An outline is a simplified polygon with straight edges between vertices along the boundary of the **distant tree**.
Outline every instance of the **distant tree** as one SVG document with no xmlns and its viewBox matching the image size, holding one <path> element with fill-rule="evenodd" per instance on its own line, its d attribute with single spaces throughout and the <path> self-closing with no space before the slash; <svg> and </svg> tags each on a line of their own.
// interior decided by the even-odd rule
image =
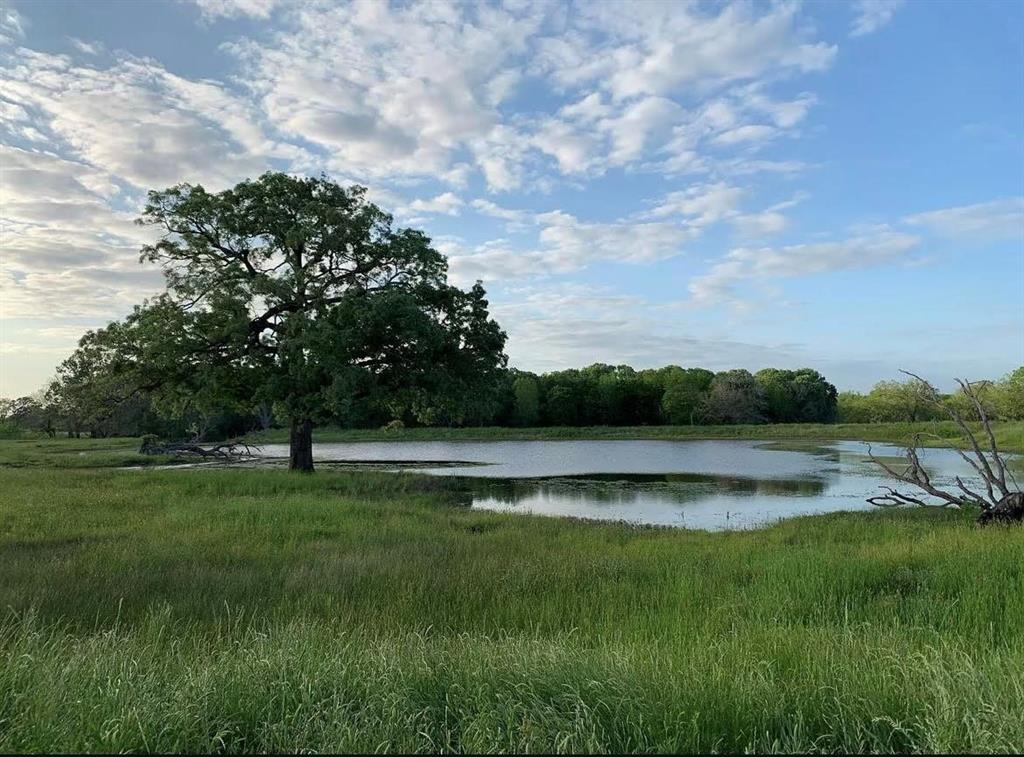
<svg viewBox="0 0 1024 757">
<path fill-rule="evenodd" d="M 716 373 L 710 385 L 709 391 L 702 404 L 700 414 L 705 422 L 715 424 L 753 424 L 766 422 L 766 401 L 763 388 L 749 371 L 740 369 Z"/>
<path fill-rule="evenodd" d="M 830 423 L 835 420 L 837 411 L 837 390 L 819 372 L 807 368 L 797 370 L 765 369 L 758 372 L 755 377 L 765 393 L 767 419 L 771 422 L 780 423 Z"/>
<path fill-rule="evenodd" d="M 995 382 L 982 380 L 970 383 L 970 394 L 961 386 L 951 394 L 943 396 L 943 403 L 952 408 L 963 417 L 969 417 L 975 413 L 974 403 L 975 399 L 983 401 L 989 421 L 1002 419 L 1002 411 L 999 385 Z"/>
<path fill-rule="evenodd" d="M 940 417 L 933 406 L 924 400 L 915 381 L 883 381 L 876 384 L 867 396 L 871 415 L 871 422 L 914 422 L 934 419 Z"/>
<path fill-rule="evenodd" d="M 547 391 L 544 400 L 544 415 L 546 423 L 553 425 L 568 426 L 581 425 L 577 397 L 569 386 L 559 384 L 552 387 Z"/>
<path fill-rule="evenodd" d="M 823 375 L 813 369 L 803 368 L 793 371 L 791 382 L 792 391 L 796 406 L 796 422 L 811 423 L 832 423 L 836 420 L 838 394 L 835 386 L 828 382 Z"/>
<path fill-rule="evenodd" d="M 324 178 L 298 178 L 281 173 L 269 173 L 216 194 L 189 183 L 151 193 L 140 221 L 163 230 L 162 240 L 143 249 L 143 259 L 163 265 L 168 293 L 147 308 L 169 311 L 168 322 L 162 326 L 149 319 L 138 367 L 173 393 L 197 393 L 221 403 L 273 403 L 274 411 L 290 424 L 290 469 L 312 472 L 312 431 L 315 423 L 351 410 L 354 395 L 363 394 L 398 418 L 408 414 L 427 421 L 460 415 L 460 406 L 504 367 L 504 334 L 489 316 L 484 291 L 478 284 L 467 293 L 446 283 L 446 260 L 420 231 L 393 228 L 391 217 L 366 200 L 364 187 L 346 188 Z M 152 365 L 169 366 L 170 370 L 154 376 Z"/>
<path fill-rule="evenodd" d="M 837 420 L 842 423 L 870 423 L 872 419 L 871 409 L 867 395 L 853 391 L 846 391 L 838 394 L 837 399 Z"/>
<path fill-rule="evenodd" d="M 112 323 L 106 328 L 88 331 L 79 341 L 77 349 L 58 366 L 56 378 L 47 386 L 47 398 L 56 409 L 70 436 L 77 435 L 86 430 L 94 437 L 110 435 L 124 430 L 117 427 L 116 420 L 127 413 L 144 412 L 149 399 L 145 396 L 145 388 L 136 382 L 124 341 L 124 324 Z M 140 397 L 147 401 L 139 402 Z"/>
<path fill-rule="evenodd" d="M 47 401 L 44 390 L 34 394 L 4 401 L 3 412 L 3 424 L 12 429 L 19 431 L 40 431 L 52 436 L 56 433 L 56 409 Z"/>
<path fill-rule="evenodd" d="M 996 384 L 995 403 L 1001 418 L 1009 420 L 1024 420 L 1024 366 L 1021 366 L 1007 375 Z"/>
<path fill-rule="evenodd" d="M 713 372 L 699 368 L 684 369 L 677 367 L 662 376 L 666 384 L 661 403 L 662 414 L 666 422 L 675 425 L 694 424 L 703 402 L 709 391 L 714 376 Z"/>
<path fill-rule="evenodd" d="M 536 378 L 530 375 L 521 375 L 513 382 L 513 389 L 515 397 L 515 421 L 517 425 L 528 427 L 537 425 L 540 414 L 539 386 Z"/>
<path fill-rule="evenodd" d="M 766 417 L 768 421 L 775 423 L 789 423 L 796 422 L 800 415 L 800 405 L 794 383 L 794 371 L 770 368 L 758 371 L 754 377 L 764 393 Z"/>
</svg>

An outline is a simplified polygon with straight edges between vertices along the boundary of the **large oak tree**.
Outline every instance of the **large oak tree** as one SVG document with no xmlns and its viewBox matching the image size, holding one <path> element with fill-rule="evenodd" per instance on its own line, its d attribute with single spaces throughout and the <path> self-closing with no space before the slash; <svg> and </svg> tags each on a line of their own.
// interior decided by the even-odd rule
<svg viewBox="0 0 1024 757">
<path fill-rule="evenodd" d="M 216 398 L 216 402 L 270 402 L 290 424 L 290 469 L 312 471 L 312 428 L 322 418 L 343 416 L 357 398 L 383 404 L 397 417 L 406 412 L 426 421 L 460 418 L 470 403 L 485 401 L 487 390 L 505 364 L 505 335 L 489 314 L 484 291 L 479 283 L 467 292 L 447 283 L 447 262 L 421 231 L 394 227 L 392 217 L 367 200 L 364 187 L 344 187 L 325 178 L 300 178 L 280 173 L 270 173 L 215 194 L 189 183 L 151 193 L 139 223 L 158 226 L 163 238 L 143 249 L 142 258 L 162 265 L 167 283 L 167 294 L 134 313 L 137 353 L 135 363 L 145 375 L 143 381 L 172 396 Z"/>
</svg>

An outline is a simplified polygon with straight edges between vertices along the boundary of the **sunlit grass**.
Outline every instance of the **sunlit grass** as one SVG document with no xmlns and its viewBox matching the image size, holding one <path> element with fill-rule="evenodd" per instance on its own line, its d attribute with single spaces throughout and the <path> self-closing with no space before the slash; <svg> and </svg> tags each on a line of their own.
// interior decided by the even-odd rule
<svg viewBox="0 0 1024 757">
<path fill-rule="evenodd" d="M 1020 751 L 1024 746 L 1019 706 L 1024 689 L 1024 535 L 1020 528 L 975 529 L 968 514 L 951 511 L 881 511 L 798 518 L 758 532 L 716 533 L 639 528 L 470 510 L 452 481 L 391 474 L 292 475 L 282 471 L 83 471 L 0 469 L 0 631 L 0 750 L 370 751 L 623 750 Z"/>
</svg>

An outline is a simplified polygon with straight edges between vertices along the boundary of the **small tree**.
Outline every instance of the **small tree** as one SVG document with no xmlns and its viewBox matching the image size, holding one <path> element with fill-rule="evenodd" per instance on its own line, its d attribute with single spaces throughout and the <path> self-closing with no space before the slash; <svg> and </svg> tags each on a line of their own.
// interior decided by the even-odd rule
<svg viewBox="0 0 1024 757">
<path fill-rule="evenodd" d="M 923 434 L 916 434 L 906 453 L 907 466 L 901 472 L 874 456 L 869 445 L 868 454 L 871 460 L 891 476 L 899 481 L 915 486 L 933 499 L 908 494 L 887 486 L 885 494 L 868 498 L 868 502 L 877 506 L 915 505 L 929 507 L 978 507 L 981 511 L 978 523 L 1022 521 L 1024 517 L 1024 495 L 998 449 L 988 412 L 976 385 L 966 380 L 957 379 L 962 395 L 970 405 L 972 413 L 980 424 L 987 440 L 988 452 L 984 451 L 968 421 L 955 402 L 946 401 L 930 383 L 915 374 L 903 371 L 914 380 L 922 402 L 934 409 L 943 411 L 954 421 L 969 449 L 969 454 L 947 440 L 941 439 L 970 465 L 981 480 L 984 492 L 973 489 L 958 476 L 954 480 L 958 492 L 950 492 L 936 486 L 920 461 L 919 450 Z"/>
</svg>

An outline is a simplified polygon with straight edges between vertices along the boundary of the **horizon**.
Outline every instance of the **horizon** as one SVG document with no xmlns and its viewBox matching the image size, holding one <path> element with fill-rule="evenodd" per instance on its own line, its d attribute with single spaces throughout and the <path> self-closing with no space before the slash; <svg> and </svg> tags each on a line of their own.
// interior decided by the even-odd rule
<svg viewBox="0 0 1024 757">
<path fill-rule="evenodd" d="M 956 376 L 995 380 L 1024 363 L 1024 93 L 1018 74 L 1024 65 L 1024 5 L 1004 2 L 696 3 L 636 4 L 515 2 L 472 5 L 297 4 L 275 0 L 195 0 L 147 4 L 11 1 L 0 12 L 0 396 L 22 396 L 40 389 L 86 330 L 105 326 L 163 287 L 159 268 L 137 263 L 149 231 L 133 225 L 147 191 L 189 181 L 217 191 L 272 169 L 367 185 L 371 199 L 405 225 L 422 229 L 449 258 L 452 281 L 462 286 L 482 278 L 496 319 L 508 333 L 509 365 L 538 373 L 602 363 L 645 369 L 673 364 L 714 370 L 811 367 L 841 390 L 864 391 L 909 369 L 947 390 Z"/>
</svg>

